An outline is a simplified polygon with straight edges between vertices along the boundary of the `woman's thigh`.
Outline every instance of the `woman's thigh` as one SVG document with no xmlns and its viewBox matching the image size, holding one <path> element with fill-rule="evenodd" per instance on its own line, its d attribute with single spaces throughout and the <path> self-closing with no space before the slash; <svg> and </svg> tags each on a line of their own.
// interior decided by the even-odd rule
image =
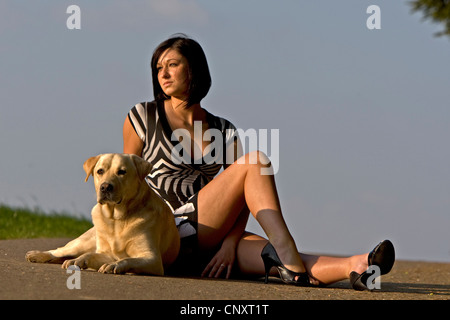
<svg viewBox="0 0 450 320">
<path fill-rule="evenodd" d="M 245 165 L 236 164 L 232 164 L 200 190 L 198 196 L 197 208 L 198 220 L 198 237 L 200 248 L 210 249 L 216 247 L 223 239 L 231 229 L 245 205 L 244 191 L 245 169 Z"/>
<path fill-rule="evenodd" d="M 268 209 L 279 209 L 279 204 L 273 176 L 261 174 L 261 170 L 267 167 L 267 160 L 261 161 L 263 159 L 267 159 L 265 155 L 256 151 L 247 154 L 228 167 L 199 191 L 198 200 L 198 215 L 199 241 L 200 247 L 208 248 L 212 248 L 219 244 L 233 226 L 245 205 L 247 206 L 254 216 L 261 208 Z"/>
</svg>

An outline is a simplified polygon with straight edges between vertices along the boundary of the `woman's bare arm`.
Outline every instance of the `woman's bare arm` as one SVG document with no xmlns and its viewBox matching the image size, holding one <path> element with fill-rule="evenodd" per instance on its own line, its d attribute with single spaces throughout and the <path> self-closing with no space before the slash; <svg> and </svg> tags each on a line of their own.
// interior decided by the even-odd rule
<svg viewBox="0 0 450 320">
<path fill-rule="evenodd" d="M 134 154 L 140 157 L 142 157 L 143 146 L 144 144 L 135 131 L 128 117 L 129 116 L 127 116 L 124 123 L 123 130 L 123 153 L 130 154 Z"/>
</svg>

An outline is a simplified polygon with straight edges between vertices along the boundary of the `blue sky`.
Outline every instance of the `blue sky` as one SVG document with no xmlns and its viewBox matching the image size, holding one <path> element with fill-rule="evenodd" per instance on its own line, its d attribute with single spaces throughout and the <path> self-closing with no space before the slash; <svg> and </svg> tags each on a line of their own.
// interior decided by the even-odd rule
<svg viewBox="0 0 450 320">
<path fill-rule="evenodd" d="M 12 205 L 35 207 L 88 216 L 95 199 L 92 181 L 84 183 L 83 161 L 102 152 L 122 152 L 122 124 L 129 109 L 137 102 L 153 100 L 149 62 L 154 48 L 173 33 L 183 32 L 200 42 L 206 52 L 214 84 L 202 105 L 212 113 L 226 118 L 242 129 L 279 129 L 280 141 L 279 170 L 276 177 L 284 215 L 301 251 L 338 254 L 353 254 L 368 251 L 381 240 L 389 237 L 397 247 L 398 257 L 404 259 L 450 261 L 450 244 L 448 230 L 450 223 L 450 152 L 447 141 L 450 134 L 449 39 L 432 37 L 441 27 L 421 20 L 421 14 L 411 14 L 407 1 L 345 1 L 255 0 L 209 1 L 205 0 L 123 1 L 23 1 L 1 0 L 0 5 L 0 168 L 0 202 Z M 77 4 L 81 10 L 81 30 L 70 30 L 66 28 L 67 6 Z M 381 8 L 381 30 L 370 30 L 366 27 L 367 7 L 374 4 Z M 250 221 L 250 230 L 261 232 L 254 221 Z"/>
</svg>

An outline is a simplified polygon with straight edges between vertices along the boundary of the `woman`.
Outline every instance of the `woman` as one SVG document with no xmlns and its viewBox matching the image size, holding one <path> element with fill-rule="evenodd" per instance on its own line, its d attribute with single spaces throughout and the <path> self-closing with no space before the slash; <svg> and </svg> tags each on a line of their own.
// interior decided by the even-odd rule
<svg viewBox="0 0 450 320">
<path fill-rule="evenodd" d="M 138 104 L 132 108 L 125 120 L 123 129 L 124 153 L 136 154 L 155 165 L 152 173 L 146 178 L 149 185 L 173 210 L 184 249 L 180 253 L 181 268 L 188 268 L 212 252 L 202 269 L 202 276 L 230 278 L 232 269 L 246 275 L 267 275 L 279 275 L 285 283 L 300 285 L 328 284 L 351 277 L 352 285 L 358 289 L 366 289 L 365 281 L 370 274 L 366 271 L 370 265 L 376 264 L 380 266 L 382 274 L 389 272 L 394 262 L 394 249 L 389 241 L 382 242 L 370 253 L 343 258 L 310 255 L 299 253 L 282 215 L 273 175 L 261 174 L 261 170 L 270 168 L 270 161 L 263 153 L 253 152 L 240 157 L 241 146 L 233 125 L 227 120 L 214 116 L 200 106 L 200 102 L 207 94 L 211 85 L 211 79 L 205 55 L 199 43 L 182 35 L 167 39 L 155 49 L 151 62 L 154 96 L 156 101 Z M 265 232 L 269 239 L 244 231 L 250 211 Z M 222 136 L 219 144 L 204 138 L 212 130 L 219 130 Z M 224 171 L 216 176 L 223 164 Z M 206 162 L 205 158 L 215 160 Z"/>
</svg>

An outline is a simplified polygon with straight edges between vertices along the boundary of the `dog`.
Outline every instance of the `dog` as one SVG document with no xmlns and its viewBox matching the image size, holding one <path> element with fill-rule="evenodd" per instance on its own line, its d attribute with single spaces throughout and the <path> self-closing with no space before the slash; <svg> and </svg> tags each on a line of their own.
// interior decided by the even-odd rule
<svg viewBox="0 0 450 320">
<path fill-rule="evenodd" d="M 85 161 L 83 167 L 87 175 L 85 182 L 92 174 L 98 202 L 91 211 L 94 227 L 68 243 L 63 247 L 48 251 L 28 251 L 25 258 L 30 262 L 43 263 L 62 263 L 62 267 L 67 269 L 72 264 L 82 269 L 91 268 L 99 272 L 120 274 L 127 273 L 163 275 L 166 268 L 176 260 L 180 246 L 180 239 L 171 210 L 164 202 L 146 183 L 144 179 L 150 172 L 152 167 L 150 163 L 135 155 L 123 154 L 102 154 Z"/>
</svg>

